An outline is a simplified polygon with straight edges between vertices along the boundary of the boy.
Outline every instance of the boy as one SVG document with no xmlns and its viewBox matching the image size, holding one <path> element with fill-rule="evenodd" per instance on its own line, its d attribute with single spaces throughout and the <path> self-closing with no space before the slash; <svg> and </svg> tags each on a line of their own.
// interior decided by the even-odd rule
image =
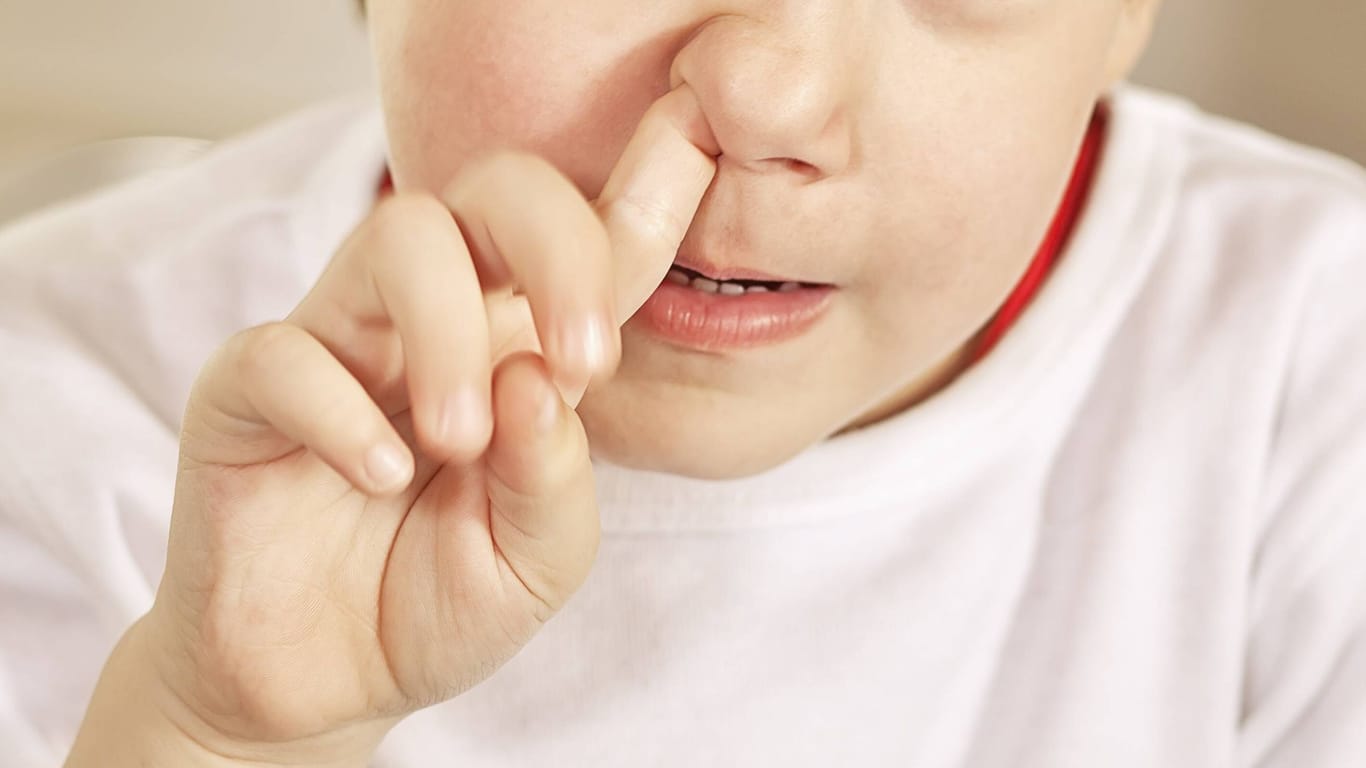
<svg viewBox="0 0 1366 768">
<path fill-rule="evenodd" d="M 322 108 L 222 148 L 199 163 L 21 224 L 0 240 L 6 469 L 2 474 L 5 741 L 26 765 L 327 766 L 542 765 L 1334 766 L 1366 760 L 1364 478 L 1366 187 L 1361 170 L 1117 84 L 1141 52 L 1155 9 L 1153 0 L 824 0 L 634 3 L 617 0 L 388 0 L 369 7 L 383 106 Z"/>
</svg>

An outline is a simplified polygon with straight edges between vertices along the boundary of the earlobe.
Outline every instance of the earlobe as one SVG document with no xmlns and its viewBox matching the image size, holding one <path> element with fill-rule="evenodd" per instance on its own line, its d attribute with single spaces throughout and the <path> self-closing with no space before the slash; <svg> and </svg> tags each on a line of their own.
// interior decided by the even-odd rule
<svg viewBox="0 0 1366 768">
<path fill-rule="evenodd" d="M 1121 8 L 1106 67 L 1103 89 L 1108 90 L 1120 81 L 1128 77 L 1146 50 L 1162 0 L 1121 0 Z"/>
</svg>

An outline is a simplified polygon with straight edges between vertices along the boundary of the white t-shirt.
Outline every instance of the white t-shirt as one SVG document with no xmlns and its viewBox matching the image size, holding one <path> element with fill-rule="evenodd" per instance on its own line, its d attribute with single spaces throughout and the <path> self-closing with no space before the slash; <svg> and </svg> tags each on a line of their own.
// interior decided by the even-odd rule
<svg viewBox="0 0 1366 768">
<path fill-rule="evenodd" d="M 1366 766 L 1366 175 L 1356 166 L 1199 113 L 1183 103 L 1127 87 L 1119 91 L 1092 198 L 1067 251 L 1035 302 L 992 355 L 931 401 L 873 427 L 833 439 L 758 477 L 714 483 L 598 465 L 604 540 L 587 585 L 524 651 L 478 688 L 402 722 L 374 759 L 385 768 L 552 766 L 1248 767 Z M 317 108 L 221 146 L 197 161 L 35 217 L 0 235 L 0 764 L 25 768 L 60 764 L 107 653 L 126 626 L 149 607 L 163 564 L 182 406 L 206 355 L 236 330 L 287 314 L 371 203 L 386 154 L 381 121 L 373 103 L 342 103 Z"/>
</svg>

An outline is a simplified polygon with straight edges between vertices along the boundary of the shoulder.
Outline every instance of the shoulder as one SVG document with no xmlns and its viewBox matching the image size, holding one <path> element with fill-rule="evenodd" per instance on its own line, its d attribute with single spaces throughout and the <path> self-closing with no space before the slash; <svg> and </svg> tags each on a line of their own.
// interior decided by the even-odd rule
<svg viewBox="0 0 1366 768">
<path fill-rule="evenodd" d="M 1346 158 L 1292 141 L 1252 125 L 1205 112 L 1192 102 L 1173 95 L 1134 86 L 1124 86 L 1115 93 L 1113 102 L 1120 119 L 1141 124 L 1156 136 L 1159 149 L 1163 154 L 1180 154 L 1186 182 L 1197 188 L 1234 180 L 1259 186 L 1269 184 L 1283 189 L 1287 184 L 1302 192 L 1313 191 L 1333 197 L 1344 196 L 1360 199 L 1366 195 L 1366 169 Z"/>
<path fill-rule="evenodd" d="M 1313 375 L 1359 377 L 1366 386 L 1366 333 L 1366 301 L 1362 301 L 1362 286 L 1366 286 L 1366 170 L 1349 160 L 1286 140 L 1247 125 L 1202 113 L 1189 104 L 1140 90 L 1127 94 L 1131 111 L 1150 123 L 1164 151 L 1178 158 L 1170 193 L 1172 210 L 1160 260 L 1168 278 L 1181 278 L 1208 311 L 1203 318 L 1214 323 L 1222 310 L 1236 305 L 1247 314 L 1232 313 L 1246 342 L 1264 347 L 1280 337 L 1287 343 L 1284 374 L 1286 387 Z M 1366 406 L 1365 385 L 1357 399 Z"/>
<path fill-rule="evenodd" d="M 1285 140 L 1246 125 L 1205 114 L 1185 102 L 1148 92 L 1130 90 L 1120 98 L 1120 112 L 1147 126 L 1173 169 L 1166 194 L 1171 211 L 1145 303 L 1158 308 L 1188 338 L 1198 342 L 1190 351 L 1222 358 L 1225 365 L 1242 365 L 1239 382 L 1267 382 L 1272 394 L 1274 448 L 1286 462 L 1300 440 L 1328 440 L 1329 432 L 1360 445 L 1359 459 L 1366 459 L 1366 312 L 1366 170 L 1348 160 Z"/>
<path fill-rule="evenodd" d="M 121 542 L 138 550 L 147 564 L 159 548 L 157 531 L 169 513 L 180 415 L 195 375 L 213 349 L 236 330 L 285 315 L 307 289 L 330 253 L 327 238 L 344 229 L 371 179 L 359 178 L 366 168 L 378 173 L 383 161 L 382 142 L 368 104 L 348 101 L 315 107 L 223 144 L 185 166 L 131 181 L 23 219 L 0 232 L 0 425 L 0 537 L 19 536 L 48 550 L 76 557 L 94 553 L 81 542 Z M 145 541 L 128 542 L 133 527 Z"/>
<path fill-rule="evenodd" d="M 1260 349 L 1259 363 L 1277 367 L 1274 349 L 1280 347 L 1279 362 L 1289 364 L 1294 350 L 1366 320 L 1366 304 L 1344 287 L 1366 283 L 1366 171 L 1351 161 L 1283 139 L 1253 127 L 1204 113 L 1186 101 L 1140 89 L 1124 88 L 1116 95 L 1115 112 L 1121 136 L 1141 136 L 1145 149 L 1129 162 L 1162 167 L 1159 178 L 1133 194 L 1167 210 L 1158 232 L 1152 232 L 1155 254 L 1146 284 L 1133 310 L 1146 326 L 1158 325 L 1200 341 L 1206 351 Z M 1306 328 L 1304 316 L 1312 307 L 1331 316 Z"/>
<path fill-rule="evenodd" d="M 1366 527 L 1366 329 L 1366 171 L 1352 162 L 1201 111 L 1178 99 L 1137 89 L 1123 89 L 1115 99 L 1117 154 L 1133 181 L 1130 194 L 1165 212 L 1144 235 L 1152 238 L 1150 262 L 1110 349 L 1109 361 L 1128 394 L 1148 398 L 1149 415 L 1168 414 L 1201 466 L 1226 468 L 1238 480 L 1237 497 L 1263 543 L 1258 568 L 1263 585 L 1283 584 L 1331 559 L 1314 547 L 1336 547 L 1346 526 Z M 1126 188 L 1127 179 L 1110 179 L 1110 191 Z M 1140 382 L 1126 374 L 1138 370 L 1147 374 Z M 1138 180 L 1137 169 L 1159 169 Z"/>
<path fill-rule="evenodd" d="M 1317 765 L 1361 751 L 1366 673 L 1366 557 L 1366 311 L 1366 171 L 1349 161 L 1213 115 L 1172 97 L 1127 87 L 1115 97 L 1115 152 L 1124 173 L 1111 176 L 1110 193 L 1164 213 L 1144 220 L 1154 226 L 1117 235 L 1152 238 L 1143 277 L 1105 360 L 1118 397 L 1126 401 L 1107 418 L 1123 419 L 1136 412 L 1143 426 L 1163 425 L 1144 466 L 1181 461 L 1173 483 L 1192 502 L 1190 519 L 1203 526 L 1231 526 L 1227 541 L 1242 553 L 1238 577 L 1246 580 L 1239 598 L 1246 634 L 1238 765 Z M 1117 243 L 1091 256 L 1096 260 L 1133 255 Z"/>
<path fill-rule="evenodd" d="M 1366 236 L 1366 170 L 1349 159 L 1287 140 L 1253 126 L 1203 112 L 1194 105 L 1179 98 L 1134 87 L 1124 87 L 1114 97 L 1116 117 L 1147 137 L 1153 152 L 1167 162 L 1172 183 L 1163 189 L 1175 203 L 1172 235 L 1193 238 L 1202 234 L 1213 238 L 1206 246 L 1223 244 L 1236 237 L 1248 249 L 1259 252 L 1281 250 L 1285 246 L 1297 246 L 1294 251 L 1320 252 L 1325 244 L 1317 239 L 1329 233 L 1361 243 Z"/>
<path fill-rule="evenodd" d="M 1116 97 L 1116 113 L 1150 135 L 1155 151 L 1168 159 L 1173 182 L 1165 191 L 1172 197 L 1173 211 L 1168 247 L 1184 250 L 1202 248 L 1207 254 L 1232 252 L 1245 267 L 1250 260 L 1285 266 L 1300 264 L 1313 272 L 1340 255 L 1366 245 L 1366 169 L 1347 159 L 1279 137 L 1250 125 L 1206 113 L 1187 101 L 1155 92 L 1126 86 Z"/>
</svg>

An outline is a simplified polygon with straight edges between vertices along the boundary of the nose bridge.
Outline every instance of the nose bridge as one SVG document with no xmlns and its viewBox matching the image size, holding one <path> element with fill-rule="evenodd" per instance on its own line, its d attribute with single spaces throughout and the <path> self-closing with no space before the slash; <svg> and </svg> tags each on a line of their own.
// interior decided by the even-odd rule
<svg viewBox="0 0 1366 768">
<path fill-rule="evenodd" d="M 706 20 L 680 53 L 674 65 L 674 81 L 685 80 L 692 86 L 727 158 L 750 167 L 800 168 L 810 175 L 833 176 L 848 166 L 851 150 L 852 57 L 849 36 L 841 32 L 844 10 L 859 4 L 843 0 L 796 0 L 780 3 L 764 3 L 765 14 L 732 13 Z"/>
</svg>

